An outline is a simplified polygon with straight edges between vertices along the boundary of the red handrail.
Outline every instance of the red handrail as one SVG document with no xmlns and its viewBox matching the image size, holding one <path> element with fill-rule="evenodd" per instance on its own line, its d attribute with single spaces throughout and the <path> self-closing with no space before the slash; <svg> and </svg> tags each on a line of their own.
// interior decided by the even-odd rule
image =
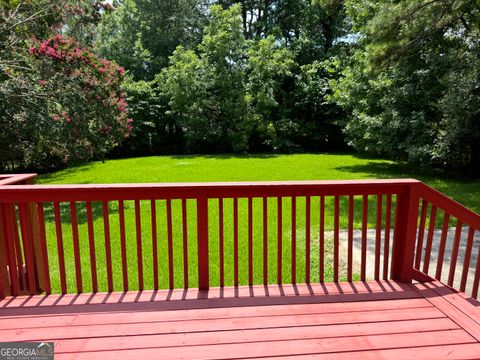
<svg viewBox="0 0 480 360">
<path fill-rule="evenodd" d="M 34 178 L 38 175 L 34 173 L 29 173 L 31 174 L 18 174 L 0 175 L 0 185 L 30 184 L 33 183 Z"/>
<path fill-rule="evenodd" d="M 444 282 L 449 286 L 457 290 L 469 293 L 474 299 L 478 297 L 480 277 L 480 245 L 474 246 L 475 233 L 480 232 L 480 215 L 471 210 L 424 183 L 418 185 L 421 202 L 421 215 L 417 230 L 418 230 L 415 261 L 414 266 L 417 280 L 436 279 Z M 472 260 L 473 256 L 477 258 L 475 265 Z M 464 234 L 464 227 L 469 235 Z"/>
<path fill-rule="evenodd" d="M 196 286 L 206 290 L 213 284 L 225 285 L 233 278 L 233 285 L 271 282 L 274 277 L 277 283 L 288 282 L 309 282 L 316 276 L 320 282 L 327 281 L 327 245 L 331 236 L 333 244 L 331 271 L 333 281 L 351 280 L 358 274 L 361 280 L 367 280 L 369 269 L 373 269 L 374 279 L 389 278 L 406 282 L 419 277 L 422 264 L 425 276 L 429 275 L 430 253 L 423 255 L 423 229 L 426 224 L 427 207 L 440 209 L 459 221 L 458 230 L 464 225 L 470 226 L 464 261 L 457 261 L 463 236 L 458 231 L 454 238 L 452 256 L 441 255 L 450 264 L 449 284 L 454 285 L 456 265 L 463 265 L 460 289 L 468 288 L 470 257 L 478 250 L 474 242 L 474 232 L 480 228 L 480 216 L 419 181 L 412 179 L 385 180 L 222 183 L 126 184 L 82 185 L 7 185 L 8 181 L 32 181 L 33 173 L 6 178 L 0 175 L 0 209 L 1 215 L 0 250 L 0 297 L 12 294 L 50 292 L 54 277 L 61 280 L 55 291 L 68 292 L 83 292 L 86 287 L 94 291 L 122 289 L 127 290 L 164 287 L 175 288 L 181 282 L 186 289 L 191 279 L 197 278 Z M 427 239 L 427 251 L 432 251 L 435 229 L 435 212 Z M 477 295 L 480 270 L 476 270 L 472 294 Z M 128 238 L 134 239 L 135 255 L 127 253 Z M 191 258 L 191 237 L 195 238 L 196 258 Z M 94 229 L 102 225 L 102 239 L 96 239 Z M 85 231 L 82 239 L 80 216 L 85 216 Z M 132 235 L 125 230 L 127 221 L 134 224 Z M 357 250 L 354 239 L 357 233 L 362 236 Z M 341 236 L 346 236 L 346 250 L 341 249 Z M 152 286 L 145 282 L 151 272 L 154 278 Z M 146 244 L 151 244 L 153 255 L 146 253 Z M 103 218 L 103 222 L 94 222 L 94 216 Z M 229 223 L 234 234 L 226 234 Z M 232 250 L 232 260 L 227 255 L 227 248 Z M 50 243 L 47 249 L 47 237 L 54 237 Z M 107 278 L 103 283 L 99 277 L 101 273 Z M 332 225 L 331 235 L 325 230 Z M 109 206 L 118 207 L 117 214 Z M 312 231 L 319 229 L 318 238 Z M 143 220 L 145 210 L 150 214 Z M 183 247 L 182 251 L 175 250 L 177 246 Z M 391 224 L 394 229 L 391 241 Z M 275 230 L 274 239 L 269 235 Z M 195 271 L 189 264 L 196 264 Z M 214 256 L 219 262 L 211 262 Z"/>
</svg>

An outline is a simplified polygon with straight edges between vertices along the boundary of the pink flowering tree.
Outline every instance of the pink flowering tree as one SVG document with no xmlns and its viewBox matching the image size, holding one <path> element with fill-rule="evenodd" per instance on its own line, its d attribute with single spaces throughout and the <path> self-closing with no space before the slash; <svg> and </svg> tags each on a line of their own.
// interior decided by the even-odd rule
<svg viewBox="0 0 480 360">
<path fill-rule="evenodd" d="M 123 140 L 128 137 L 133 126 L 132 120 L 127 118 L 127 105 L 124 94 L 121 89 L 121 85 L 125 77 L 125 72 L 123 68 L 109 61 L 99 58 L 89 50 L 80 48 L 74 40 L 57 35 L 43 41 L 34 39 L 29 51 L 36 68 L 38 78 L 36 86 L 46 99 L 48 118 L 50 156 L 66 163 L 78 162 L 96 158 L 102 159 L 104 155 Z"/>
</svg>

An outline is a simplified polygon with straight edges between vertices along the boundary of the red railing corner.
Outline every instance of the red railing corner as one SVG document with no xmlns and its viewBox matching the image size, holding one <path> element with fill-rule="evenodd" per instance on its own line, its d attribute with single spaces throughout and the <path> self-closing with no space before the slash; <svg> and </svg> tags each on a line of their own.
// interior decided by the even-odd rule
<svg viewBox="0 0 480 360">
<path fill-rule="evenodd" d="M 419 184 L 414 183 L 409 185 L 404 192 L 398 194 L 397 203 L 394 232 L 394 240 L 392 256 L 391 273 L 391 278 L 398 281 L 408 283 L 412 282 L 413 276 L 415 246 L 418 214 L 419 194 Z"/>
<path fill-rule="evenodd" d="M 18 221 L 15 205 L 9 206 L 5 206 L 0 209 L 0 298 L 17 293 L 33 293 L 50 292 L 48 266 L 45 260 L 46 252 L 46 245 L 42 235 L 42 230 L 39 218 L 40 214 L 36 203 L 25 203 L 21 205 L 22 211 L 18 212 Z M 13 174 L 0 176 L 0 186 L 11 185 L 32 185 L 37 174 Z M 18 224 L 23 224 L 22 232 L 23 248 L 19 247 L 19 242 L 11 238 L 16 232 L 11 233 L 8 229 L 16 226 Z M 22 289 L 17 289 L 13 282 L 17 283 L 21 279 L 29 279 L 29 287 L 25 283 Z M 26 262 L 31 265 L 17 263 L 16 259 L 22 259 L 21 253 L 23 250 Z"/>
</svg>

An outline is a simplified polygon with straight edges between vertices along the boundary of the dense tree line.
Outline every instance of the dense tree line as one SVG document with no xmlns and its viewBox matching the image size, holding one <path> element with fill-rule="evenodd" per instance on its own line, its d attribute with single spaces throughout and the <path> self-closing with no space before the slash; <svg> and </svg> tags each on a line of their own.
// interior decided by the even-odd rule
<svg viewBox="0 0 480 360">
<path fill-rule="evenodd" d="M 353 148 L 359 151 L 409 161 L 423 165 L 480 170 L 480 43 L 480 6 L 477 0 L 129 0 L 107 2 L 88 0 L 11 0 L 2 2 L 0 33 L 0 120 L 8 131 L 1 134 L 0 162 L 2 167 L 50 167 L 91 158 L 168 153 L 333 151 Z M 42 46 L 60 51 L 60 59 L 40 51 Z M 71 47 L 80 50 L 85 60 L 72 59 Z M 65 112 L 71 121 L 64 121 Z"/>
</svg>

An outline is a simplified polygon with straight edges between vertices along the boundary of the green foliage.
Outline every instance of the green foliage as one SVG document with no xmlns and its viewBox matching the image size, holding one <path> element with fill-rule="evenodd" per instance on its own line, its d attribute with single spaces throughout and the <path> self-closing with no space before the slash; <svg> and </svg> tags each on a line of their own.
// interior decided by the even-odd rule
<svg viewBox="0 0 480 360">
<path fill-rule="evenodd" d="M 205 15 L 202 11 L 203 7 L 201 1 L 193 0 L 125 0 L 114 2 L 115 11 L 104 15 L 98 29 L 96 44 L 97 51 L 106 58 L 113 59 L 128 70 L 137 80 L 152 80 L 159 71 L 168 65 L 169 58 L 178 45 L 193 47 L 197 45 L 201 38 L 201 33 L 204 25 Z"/>
<path fill-rule="evenodd" d="M 345 125 L 345 131 L 350 142 L 356 149 L 403 159 L 424 165 L 478 168 L 480 161 L 480 141 L 478 104 L 480 100 L 479 86 L 480 50 L 480 9 L 473 1 L 460 1 L 453 3 L 444 0 L 422 2 L 406 0 L 398 2 L 358 2 L 353 0 L 348 2 L 348 11 L 355 23 L 354 28 L 359 31 L 357 48 L 340 81 L 336 82 L 333 99 L 352 115 Z"/>
<path fill-rule="evenodd" d="M 211 6 L 211 21 L 205 29 L 203 39 L 198 48 L 198 55 L 192 50 L 187 50 L 182 47 L 177 48 L 170 60 L 171 64 L 157 79 L 165 95 L 169 100 L 170 110 L 167 115 L 176 118 L 184 132 L 187 148 L 192 151 L 198 151 L 203 148 L 215 151 L 229 151 L 242 152 L 248 150 L 251 143 L 272 145 L 275 135 L 275 125 L 272 121 L 273 112 L 279 105 L 276 98 L 276 93 L 284 77 L 291 75 L 290 70 L 293 64 L 291 52 L 277 43 L 272 36 L 258 41 L 247 41 L 243 35 L 240 7 L 235 5 L 225 11 L 219 6 Z"/>
<path fill-rule="evenodd" d="M 248 79 L 246 89 L 247 93 L 246 96 L 248 108 L 248 115 L 253 126 L 250 144 L 255 147 L 264 148 L 284 148 L 282 132 L 285 125 L 285 119 L 278 119 L 279 115 L 279 91 L 285 78 L 292 76 L 292 69 L 294 65 L 293 56 L 290 50 L 279 45 L 273 36 L 270 36 L 252 43 L 248 51 L 247 72 Z"/>
<path fill-rule="evenodd" d="M 322 106 L 321 110 L 311 113 L 312 107 L 304 108 L 305 87 L 302 66 L 323 62 L 332 54 L 343 52 L 344 43 L 340 40 L 348 27 L 343 9 L 343 1 L 329 1 L 313 2 L 309 0 L 223 1 L 178 0 L 171 2 L 160 0 L 126 0 L 114 3 L 115 11 L 105 14 L 98 29 L 96 48 L 102 56 L 113 59 L 125 68 L 135 81 L 155 78 L 152 86 L 158 90 L 162 105 L 166 107 L 156 122 L 173 130 L 179 148 L 190 152 L 229 151 L 294 151 L 308 149 L 342 148 L 343 140 L 338 127 L 327 124 L 325 110 L 337 117 L 338 111 L 333 104 Z M 165 138 L 158 132 L 148 133 L 148 153 L 162 153 L 166 147 Z M 315 102 L 323 102 L 326 92 L 312 86 L 317 92 L 308 94 L 308 98 Z M 131 116 L 141 125 L 145 118 L 131 111 Z M 133 152 L 146 147 L 133 145 L 134 134 L 129 142 Z M 132 95 L 130 103 L 132 109 L 137 106 L 133 103 L 141 98 Z M 328 75 L 327 79 L 339 76 L 337 72 Z M 309 82 L 326 81 L 310 77 Z M 321 77 L 325 73 L 318 71 L 316 76 Z M 207 9 L 206 4 L 217 4 Z M 333 142 L 338 142 L 337 146 L 330 147 Z M 170 56 L 168 65 L 164 60 Z"/>
<path fill-rule="evenodd" d="M 156 81 L 160 86 L 161 91 L 163 95 L 168 100 L 169 110 L 164 114 L 173 121 L 179 124 L 185 134 L 188 148 L 196 145 L 195 144 L 203 139 L 203 135 L 211 131 L 203 113 L 206 97 L 202 73 L 202 65 L 200 60 L 196 54 L 192 51 L 180 47 L 172 54 L 170 67 L 166 68 L 161 74 L 157 76 Z"/>
<path fill-rule="evenodd" d="M 429 166 L 480 169 L 480 91 L 480 9 L 477 1 L 467 0 L 381 0 L 116 0 L 111 3 L 94 0 L 4 0 L 2 4 L 0 28 L 0 159 L 3 167 L 48 167 L 64 158 L 77 160 L 103 156 L 115 145 L 113 156 L 189 152 L 320 151 L 345 150 L 345 140 L 357 150 Z M 27 50 L 34 43 L 49 39 L 60 32 L 67 43 L 73 38 L 92 63 L 71 62 L 68 53 L 62 59 L 28 54 Z M 127 74 L 108 80 L 94 70 L 101 58 L 107 58 L 126 68 Z M 64 112 L 82 126 L 80 140 L 52 117 Z M 126 115 L 134 119 L 134 127 L 128 139 L 121 139 L 127 126 Z M 117 113 L 119 98 L 130 103 L 125 112 Z M 112 133 L 100 135 L 95 130 L 112 127 Z M 116 69 L 116 65 L 109 62 L 107 68 Z"/>
<path fill-rule="evenodd" d="M 114 11 L 103 15 L 102 20 L 98 27 L 95 42 L 95 50 L 102 56 L 109 59 L 114 59 L 118 64 L 122 66 L 136 79 L 141 79 L 148 78 L 149 70 L 147 66 L 152 60 L 150 52 L 144 47 L 137 7 L 134 0 L 125 0 L 122 5 L 117 7 Z"/>
<path fill-rule="evenodd" d="M 79 47 L 74 40 L 56 35 L 42 41 L 36 38 L 52 35 L 69 20 L 70 2 L 66 1 L 60 3 L 46 0 L 20 2 L 16 5 L 11 2 L 1 8 L 0 36 L 2 45 L 0 49 L 0 118 L 1 134 L 0 167 L 9 170 L 29 168 L 46 169 L 62 166 L 67 163 L 82 161 L 93 158 L 101 158 L 128 135 L 131 128 L 126 116 L 126 102 L 120 89 L 124 70 L 109 61 L 98 58 L 88 50 Z"/>
</svg>

